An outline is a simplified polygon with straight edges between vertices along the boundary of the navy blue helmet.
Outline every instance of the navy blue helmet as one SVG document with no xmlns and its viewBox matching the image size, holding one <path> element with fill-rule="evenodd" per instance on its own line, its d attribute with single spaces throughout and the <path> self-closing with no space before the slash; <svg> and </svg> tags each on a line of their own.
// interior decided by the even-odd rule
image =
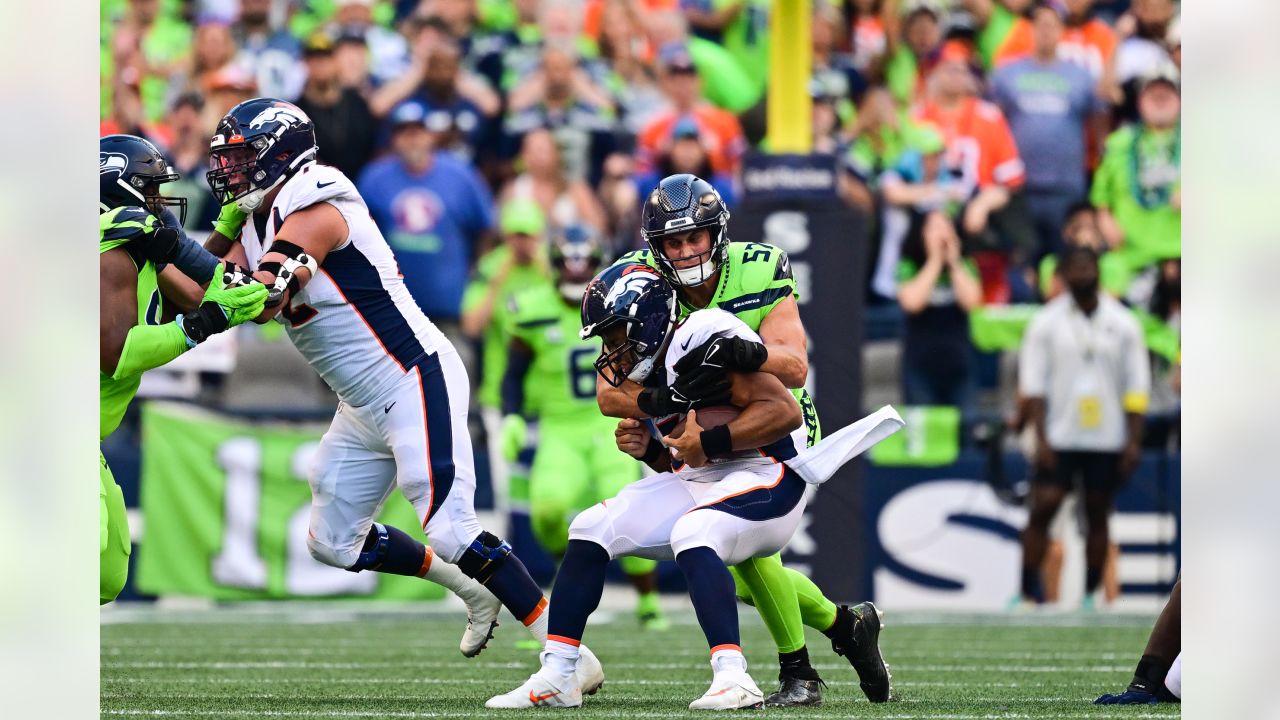
<svg viewBox="0 0 1280 720">
<path fill-rule="evenodd" d="M 626 379 L 641 383 L 651 374 L 673 331 L 678 315 L 674 289 L 651 267 L 638 263 L 623 263 L 606 269 L 588 285 L 582 301 L 582 338 L 599 337 L 603 340 L 601 356 L 595 362 L 596 371 L 611 385 L 617 387 Z"/>
<path fill-rule="evenodd" d="M 599 273 L 604 264 L 604 252 L 598 233 L 589 226 L 574 223 L 560 230 L 554 235 L 550 250 L 550 260 L 558 289 L 567 302 L 580 303 L 590 281 Z"/>
<path fill-rule="evenodd" d="M 710 183 L 692 174 L 677 174 L 666 177 L 651 191 L 642 208 L 641 233 L 653 254 L 660 273 L 673 284 L 687 286 L 699 285 L 711 278 L 726 260 L 729 242 L 727 227 L 730 214 L 720 195 Z M 686 233 L 703 227 L 710 232 L 710 244 L 707 251 L 683 258 L 668 258 L 663 251 L 663 240 L 666 236 Z M 685 268 L 677 268 L 675 262 L 696 260 L 696 264 Z"/>
<path fill-rule="evenodd" d="M 159 218 L 165 207 L 177 208 L 180 223 L 185 221 L 187 202 L 185 198 L 166 198 L 159 193 L 161 185 L 179 180 L 180 176 L 170 165 L 155 145 L 141 137 L 117 134 L 100 138 L 100 213 L 119 207 L 143 207 Z"/>
<path fill-rule="evenodd" d="M 270 98 L 258 98 L 235 105 L 220 122 L 210 143 L 210 169 L 206 176 L 209 186 L 222 206 L 234 201 L 245 212 L 255 211 L 267 193 L 291 176 L 306 163 L 314 160 L 317 149 L 313 123 L 305 113 L 293 104 Z"/>
</svg>

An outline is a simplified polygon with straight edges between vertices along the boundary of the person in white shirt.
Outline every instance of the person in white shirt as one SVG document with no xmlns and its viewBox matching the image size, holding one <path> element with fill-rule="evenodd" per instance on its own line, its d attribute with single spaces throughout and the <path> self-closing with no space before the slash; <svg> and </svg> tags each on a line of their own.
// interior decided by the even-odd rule
<svg viewBox="0 0 1280 720">
<path fill-rule="evenodd" d="M 1028 524 L 1022 535 L 1023 557 L 1021 592 L 1024 600 L 1042 601 L 1039 571 L 1047 549 L 1049 527 L 1066 496 L 1079 482 L 1083 487 L 1083 502 L 1088 529 L 1086 544 L 1086 594 L 1091 599 L 1101 582 L 1109 538 L 1108 519 L 1115 493 L 1138 464 L 1144 416 L 1150 388 L 1149 360 L 1140 326 L 1130 311 L 1110 296 L 1099 292 L 1098 255 L 1089 248 L 1070 246 L 1060 256 L 1058 271 L 1068 291 L 1051 301 L 1031 320 L 1021 349 L 1019 379 L 1024 415 L 1032 424 L 1036 440 L 1036 458 Z"/>
</svg>

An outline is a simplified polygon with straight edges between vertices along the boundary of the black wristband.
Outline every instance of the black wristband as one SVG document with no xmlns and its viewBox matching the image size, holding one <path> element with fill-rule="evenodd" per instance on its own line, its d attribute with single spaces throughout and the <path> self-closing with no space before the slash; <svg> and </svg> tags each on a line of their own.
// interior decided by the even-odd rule
<svg viewBox="0 0 1280 720">
<path fill-rule="evenodd" d="M 659 459 L 665 450 L 664 446 L 657 440 L 651 436 L 649 440 L 648 446 L 643 456 L 638 458 L 647 465 L 651 465 Z"/>
<path fill-rule="evenodd" d="M 700 441 L 703 451 L 707 458 L 711 458 L 727 456 L 733 452 L 731 435 L 728 425 L 726 424 L 703 430 L 700 434 Z"/>
<path fill-rule="evenodd" d="M 216 302 L 206 301 L 199 306 L 196 310 L 183 316 L 182 328 L 186 336 L 193 342 L 198 344 L 203 342 L 210 336 L 221 332 L 227 329 L 228 321 L 226 314 Z"/>
</svg>

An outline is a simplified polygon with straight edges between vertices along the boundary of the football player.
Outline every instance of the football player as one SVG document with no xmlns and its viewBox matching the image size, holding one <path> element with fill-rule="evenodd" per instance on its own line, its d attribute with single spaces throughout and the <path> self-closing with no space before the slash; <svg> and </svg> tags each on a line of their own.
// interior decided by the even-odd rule
<svg viewBox="0 0 1280 720">
<path fill-rule="evenodd" d="M 180 179 L 156 147 L 147 140 L 131 135 L 111 135 L 100 139 L 100 442 L 116 429 L 139 386 L 142 373 L 173 360 L 212 335 L 252 319 L 263 310 L 268 290 L 259 282 L 232 288 L 225 287 L 224 269 L 217 259 L 185 236 L 181 229 L 186 199 L 161 197 L 161 186 Z M 100 451 L 100 605 L 114 600 L 126 582 L 131 544 L 122 494 Z M 180 210 L 176 218 L 169 207 Z"/>
<path fill-rule="evenodd" d="M 683 361 L 689 378 L 679 391 L 661 382 L 652 385 L 626 380 L 615 386 L 598 377 L 597 398 L 604 415 L 641 420 L 686 411 L 724 381 L 724 371 L 763 372 L 776 376 L 794 394 L 804 413 L 807 446 L 813 446 L 822 435 L 812 399 L 803 387 L 808 373 L 807 337 L 799 315 L 796 288 L 786 252 L 769 244 L 729 242 L 728 230 L 729 212 L 715 189 L 704 180 L 688 173 L 665 177 L 648 195 L 642 209 L 642 233 L 649 249 L 624 255 L 615 265 L 640 262 L 653 268 L 675 287 L 681 319 L 702 308 L 722 308 L 734 314 L 759 336 L 754 341 L 739 337 L 714 338 L 688 353 Z M 749 559 L 732 568 L 738 599 L 757 608 L 779 650 L 780 688 L 767 699 L 768 705 L 807 705 L 820 703 L 822 682 L 809 660 L 802 626 L 817 628 L 831 640 L 833 650 L 847 659 L 855 669 L 863 692 L 872 703 L 891 699 L 890 674 L 877 645 L 881 624 L 877 609 L 868 601 L 853 607 L 834 605 L 809 578 L 782 565 L 780 556 Z M 691 373 L 712 350 L 725 360 Z"/>
<path fill-rule="evenodd" d="M 234 203 L 249 216 L 237 243 L 220 249 L 272 289 L 266 308 L 255 322 L 280 321 L 297 348 L 340 399 L 337 412 L 321 443 L 309 479 L 313 500 L 307 545 L 319 562 L 356 572 L 367 570 L 427 578 L 452 590 L 468 604 L 468 625 L 459 649 L 467 656 L 477 655 L 491 637 L 500 601 L 540 641 L 545 641 L 546 599 L 510 546 L 481 527 L 473 507 L 475 476 L 467 421 L 469 386 L 465 368 L 447 338 L 429 321 L 407 291 L 392 253 L 352 182 L 337 169 L 316 163 L 315 131 L 309 118 L 293 104 L 260 97 L 234 106 L 219 123 L 211 142 L 209 185 L 222 205 Z M 397 486 L 416 510 L 430 547 L 397 528 L 374 522 L 386 498 Z M 590 693 L 604 681 L 598 665 L 589 660 L 582 686 Z"/>
<path fill-rule="evenodd" d="M 657 560 L 674 558 L 684 574 L 698 619 L 710 648 L 714 675 L 710 689 L 689 708 L 719 710 L 761 706 L 765 698 L 748 673 L 740 644 L 733 581 L 725 565 L 778 552 L 790 539 L 805 509 L 806 482 L 782 461 L 797 456 L 792 432 L 803 427 L 801 407 L 777 378 L 767 373 L 735 373 L 716 399 L 742 409 L 728 424 L 701 431 L 694 410 L 683 415 L 683 434 L 671 433 L 670 455 L 657 446 L 646 458 L 659 473 L 626 486 L 619 494 L 580 513 L 570 526 L 568 547 L 554 586 L 547 646 L 541 656 L 542 667 L 521 686 L 486 703 L 489 708 L 576 707 L 583 702 L 576 672 L 580 644 L 588 616 L 595 610 L 603 590 L 605 568 L 613 557 L 632 555 Z M 687 350 L 714 336 L 757 337 L 739 319 L 719 309 L 697 312 L 678 325 L 674 291 L 654 270 L 640 263 L 610 267 L 587 288 L 582 307 L 582 337 L 602 337 L 604 347 L 594 366 L 608 383 L 646 379 L 661 362 L 669 379 L 679 381 L 676 365 Z"/>
<path fill-rule="evenodd" d="M 1181 586 L 1179 577 L 1165 606 L 1157 619 L 1131 682 L 1124 692 L 1116 694 L 1105 694 L 1095 700 L 1095 704 L 1157 704 L 1161 702 L 1180 702 L 1182 681 L 1181 658 L 1181 613 L 1180 594 Z"/>
<path fill-rule="evenodd" d="M 631 459 L 616 451 L 611 436 L 616 422 L 602 415 L 595 401 L 595 371 L 593 363 L 599 344 L 593 339 L 580 339 L 581 303 L 586 286 L 604 266 L 603 250 L 596 232 L 587 226 L 573 225 L 556 232 L 551 245 L 551 263 L 556 286 L 537 285 L 515 295 L 510 306 L 508 333 L 511 337 L 502 390 L 504 456 L 513 462 L 529 436 L 527 417 L 537 420 L 537 448 L 529 480 L 530 515 L 533 532 L 544 549 L 559 559 L 567 548 L 569 523 L 578 512 L 617 493 L 640 476 L 640 469 Z M 656 561 L 627 555 L 620 564 L 639 594 L 637 615 L 643 628 L 660 631 L 669 625 L 660 608 L 656 588 Z"/>
</svg>

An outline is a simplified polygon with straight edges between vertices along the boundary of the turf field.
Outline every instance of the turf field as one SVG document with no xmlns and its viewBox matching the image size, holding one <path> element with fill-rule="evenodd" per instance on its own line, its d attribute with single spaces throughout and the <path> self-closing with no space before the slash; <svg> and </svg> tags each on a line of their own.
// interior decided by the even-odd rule
<svg viewBox="0 0 1280 720">
<path fill-rule="evenodd" d="M 106 608 L 101 629 L 101 702 L 103 715 L 233 719 L 274 718 L 459 718 L 514 714 L 482 708 L 489 695 L 515 687 L 536 668 L 536 652 L 516 644 L 528 636 L 509 616 L 481 657 L 466 661 L 457 651 L 463 615 L 413 608 L 324 603 L 292 604 L 196 610 L 158 610 L 145 605 Z M 1090 704 L 1099 693 L 1119 691 L 1126 685 L 1154 618 L 1146 616 L 952 616 L 887 613 L 880 644 L 892 669 L 898 702 L 873 707 L 863 698 L 846 661 L 831 653 L 826 638 L 810 630 L 810 653 L 828 685 L 825 703 L 817 708 L 766 711 L 757 717 L 868 718 L 975 720 L 989 718 L 1178 717 L 1179 706 L 1101 707 Z M 585 637 L 605 665 L 605 687 L 571 716 L 576 719 L 693 716 L 686 704 L 706 690 L 710 677 L 706 646 L 690 612 L 676 612 L 670 632 L 639 634 L 630 614 L 601 612 Z M 773 687 L 776 663 L 765 629 L 749 609 L 743 609 L 743 642 L 754 677 L 767 694 Z"/>
</svg>

